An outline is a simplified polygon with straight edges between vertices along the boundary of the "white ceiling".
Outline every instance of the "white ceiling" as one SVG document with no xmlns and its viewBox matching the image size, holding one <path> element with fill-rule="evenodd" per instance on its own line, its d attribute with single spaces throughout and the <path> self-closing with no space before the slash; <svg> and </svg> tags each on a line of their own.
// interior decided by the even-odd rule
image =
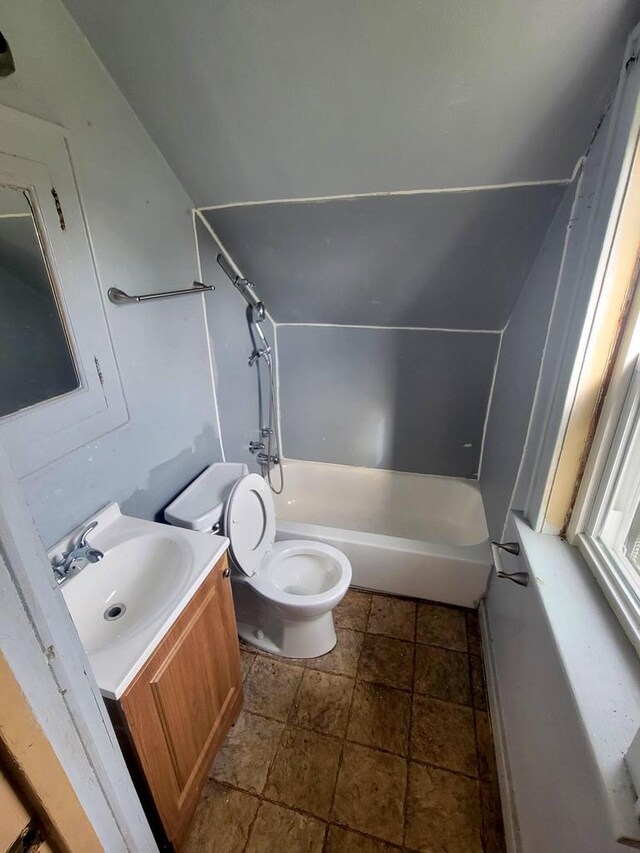
<svg viewBox="0 0 640 853">
<path fill-rule="evenodd" d="M 197 205 L 243 201 L 393 190 L 474 186 L 568 178 L 588 144 L 614 85 L 627 33 L 639 15 L 635 0 L 286 0 L 65 0 L 66 4 Z"/>
</svg>

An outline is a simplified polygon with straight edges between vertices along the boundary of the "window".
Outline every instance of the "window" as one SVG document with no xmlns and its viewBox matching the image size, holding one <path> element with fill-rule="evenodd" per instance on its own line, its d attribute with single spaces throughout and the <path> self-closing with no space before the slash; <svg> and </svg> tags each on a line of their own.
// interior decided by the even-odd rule
<svg viewBox="0 0 640 853">
<path fill-rule="evenodd" d="M 0 365 L 3 374 L 0 383 L 0 435 L 18 477 L 25 476 L 126 422 L 128 416 L 105 317 L 89 238 L 75 181 L 66 130 L 0 106 Z"/>
<path fill-rule="evenodd" d="M 606 456 L 606 460 L 582 530 L 576 537 L 576 542 L 589 563 L 630 638 L 640 653 L 640 357 L 635 363 L 627 394 Z"/>
</svg>

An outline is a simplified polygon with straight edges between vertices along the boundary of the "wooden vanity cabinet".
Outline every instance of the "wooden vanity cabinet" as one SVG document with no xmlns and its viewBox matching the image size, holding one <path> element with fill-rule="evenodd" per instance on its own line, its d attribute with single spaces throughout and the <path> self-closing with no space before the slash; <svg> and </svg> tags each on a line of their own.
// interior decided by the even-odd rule
<svg viewBox="0 0 640 853">
<path fill-rule="evenodd" d="M 191 820 L 214 757 L 229 727 L 235 722 L 242 703 L 242 686 L 239 650 L 230 581 L 227 571 L 227 559 L 225 554 L 217 563 L 153 654 L 119 700 L 106 700 L 109 712 L 134 781 L 161 848 L 179 850 L 186 838 Z"/>
</svg>

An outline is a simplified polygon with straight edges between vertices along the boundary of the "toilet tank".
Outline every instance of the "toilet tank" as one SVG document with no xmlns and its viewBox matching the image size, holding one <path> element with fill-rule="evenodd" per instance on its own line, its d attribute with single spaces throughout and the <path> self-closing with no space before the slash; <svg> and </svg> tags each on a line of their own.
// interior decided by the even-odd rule
<svg viewBox="0 0 640 853">
<path fill-rule="evenodd" d="M 166 521 L 173 525 L 197 531 L 210 531 L 221 522 L 225 504 L 235 483 L 248 473 L 248 466 L 243 463 L 215 463 L 210 466 L 179 495 L 165 510 L 164 515 Z"/>
</svg>

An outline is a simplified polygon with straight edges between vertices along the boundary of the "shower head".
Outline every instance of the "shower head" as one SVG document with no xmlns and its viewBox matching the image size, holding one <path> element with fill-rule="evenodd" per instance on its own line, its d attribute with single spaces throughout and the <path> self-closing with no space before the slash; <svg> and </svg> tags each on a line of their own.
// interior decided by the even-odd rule
<svg viewBox="0 0 640 853">
<path fill-rule="evenodd" d="M 222 253 L 217 254 L 217 262 L 248 304 L 252 307 L 257 315 L 255 322 L 261 322 L 265 319 L 266 313 L 264 305 L 255 292 L 253 284 L 245 278 L 235 272 L 229 261 Z"/>
</svg>

